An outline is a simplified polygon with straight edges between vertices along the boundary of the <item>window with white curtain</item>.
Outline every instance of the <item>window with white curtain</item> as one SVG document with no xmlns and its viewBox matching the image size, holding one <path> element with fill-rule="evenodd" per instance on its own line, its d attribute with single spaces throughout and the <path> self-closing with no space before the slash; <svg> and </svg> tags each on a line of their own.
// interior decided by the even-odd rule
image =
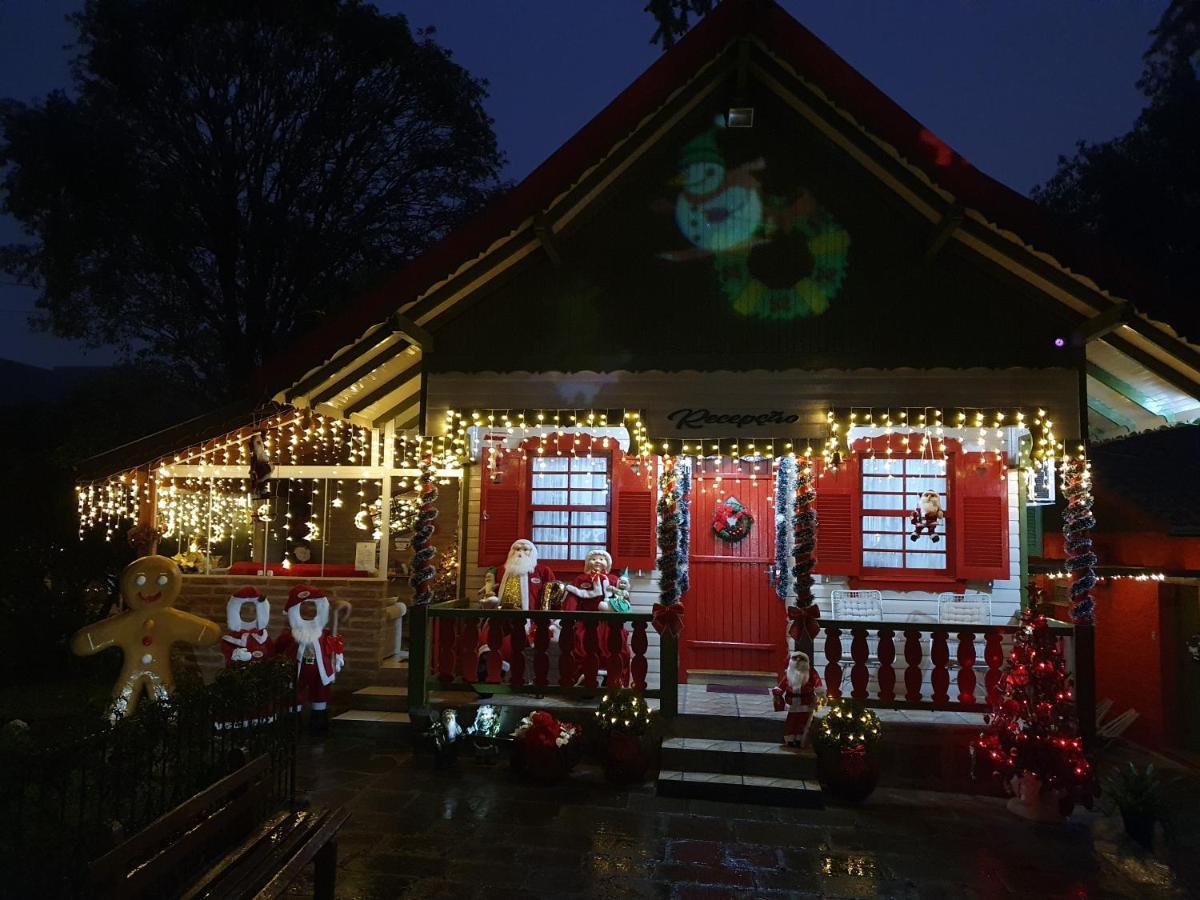
<svg viewBox="0 0 1200 900">
<path fill-rule="evenodd" d="M 938 521 L 936 542 L 927 533 L 914 538 L 911 517 L 919 506 L 921 494 L 929 489 L 938 493 L 944 511 L 947 505 L 947 460 L 893 456 L 888 458 L 870 457 L 862 458 L 862 564 L 863 568 L 944 572 L 947 568 L 947 539 L 945 518 Z"/>
<path fill-rule="evenodd" d="M 589 551 L 596 549 L 607 550 L 609 541 L 610 459 L 608 455 L 536 457 L 532 460 L 532 476 L 530 486 L 530 507 L 532 514 L 532 539 L 538 548 L 540 559 L 560 561 L 583 561 Z"/>
</svg>

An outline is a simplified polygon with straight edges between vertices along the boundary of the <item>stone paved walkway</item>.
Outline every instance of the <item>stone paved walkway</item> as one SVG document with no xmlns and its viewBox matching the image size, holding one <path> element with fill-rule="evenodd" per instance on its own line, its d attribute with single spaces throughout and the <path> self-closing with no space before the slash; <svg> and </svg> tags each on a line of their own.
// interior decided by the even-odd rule
<svg viewBox="0 0 1200 900">
<path fill-rule="evenodd" d="M 353 814 L 341 838 L 338 898 L 673 898 L 878 897 L 923 898 L 1062 897 L 1150 898 L 1186 896 L 1159 861 L 1131 850 L 1109 822 L 1089 815 L 1064 827 L 1034 826 L 1010 816 L 999 799 L 881 789 L 860 808 L 832 807 L 817 811 L 734 805 L 656 797 L 652 785 L 620 790 L 605 785 L 596 771 L 581 767 L 566 785 L 551 789 L 515 782 L 504 763 L 489 769 L 464 758 L 452 772 L 434 771 L 428 760 L 363 739 L 337 737 L 301 746 L 298 786 L 314 805 L 349 804 Z M 305 896 L 311 884 L 294 884 L 294 895 Z"/>
</svg>

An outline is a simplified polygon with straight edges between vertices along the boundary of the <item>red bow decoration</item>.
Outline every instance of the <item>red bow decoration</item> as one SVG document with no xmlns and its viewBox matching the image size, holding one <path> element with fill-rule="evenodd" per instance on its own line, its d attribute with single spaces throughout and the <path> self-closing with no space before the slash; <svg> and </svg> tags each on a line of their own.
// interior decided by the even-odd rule
<svg viewBox="0 0 1200 900">
<path fill-rule="evenodd" d="M 660 635 L 667 631 L 676 636 L 681 632 L 683 626 L 684 606 L 680 603 L 665 605 L 656 602 L 653 606 L 653 613 L 652 624 L 654 628 Z"/>
<path fill-rule="evenodd" d="M 820 631 L 819 620 L 820 609 L 815 603 L 803 607 L 793 606 L 788 606 L 787 613 L 790 622 L 789 635 L 792 640 L 799 640 L 803 632 L 807 632 L 809 638 L 815 638 Z"/>
<path fill-rule="evenodd" d="M 856 745 L 842 748 L 840 753 L 842 769 L 846 775 L 857 776 L 864 774 L 867 768 L 866 746 L 860 743 Z"/>
<path fill-rule="evenodd" d="M 341 636 L 333 635 L 329 635 L 327 639 L 327 647 L 328 651 L 335 654 L 344 652 L 344 641 Z"/>
</svg>

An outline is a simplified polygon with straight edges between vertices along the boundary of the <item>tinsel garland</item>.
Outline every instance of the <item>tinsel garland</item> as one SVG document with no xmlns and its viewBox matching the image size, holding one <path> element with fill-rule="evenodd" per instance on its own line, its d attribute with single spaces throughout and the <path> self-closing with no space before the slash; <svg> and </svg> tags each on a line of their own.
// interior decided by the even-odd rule
<svg viewBox="0 0 1200 900">
<path fill-rule="evenodd" d="M 433 459 L 427 456 L 418 461 L 421 505 L 411 542 L 413 561 L 410 583 L 414 591 L 414 602 L 418 605 L 426 605 L 433 600 L 432 583 L 437 572 L 432 561 L 436 551 L 431 542 L 436 529 L 435 521 L 438 515 L 436 504 L 438 497 Z"/>
<path fill-rule="evenodd" d="M 793 518 L 792 522 L 794 531 L 792 553 L 794 563 L 792 574 L 795 584 L 795 604 L 799 607 L 806 607 L 814 602 L 812 591 L 814 580 L 811 574 L 816 563 L 815 557 L 817 520 L 817 514 L 813 506 L 816 498 L 811 461 L 805 457 L 799 462 L 796 481 Z"/>
<path fill-rule="evenodd" d="M 789 559 L 792 555 L 793 529 L 790 512 L 792 508 L 796 481 L 796 461 L 791 455 L 779 459 L 776 475 L 776 493 L 775 590 L 780 599 L 788 601 L 793 585 L 792 571 Z"/>
<path fill-rule="evenodd" d="M 1067 502 L 1062 528 L 1065 540 L 1066 568 L 1072 575 L 1070 591 L 1072 606 L 1071 613 L 1073 622 L 1080 624 L 1092 623 L 1094 619 L 1094 600 L 1090 593 L 1097 583 L 1094 567 L 1099 559 L 1094 551 L 1090 534 L 1096 523 L 1092 510 L 1093 502 L 1090 479 L 1090 464 L 1083 457 L 1073 457 L 1067 461 L 1063 475 L 1063 489 Z"/>
<path fill-rule="evenodd" d="M 661 555 L 658 560 L 660 579 L 660 602 L 665 606 L 677 603 L 680 599 L 679 578 L 680 529 L 678 473 L 674 457 L 663 457 L 663 473 L 660 478 L 660 495 L 658 503 L 658 542 Z"/>
<path fill-rule="evenodd" d="M 685 463 L 679 467 L 679 499 L 677 505 L 679 517 L 679 539 L 677 556 L 678 576 L 678 593 L 680 598 L 686 595 L 690 586 L 689 565 L 689 549 L 691 518 L 691 497 L 692 475 L 690 465 Z"/>
</svg>

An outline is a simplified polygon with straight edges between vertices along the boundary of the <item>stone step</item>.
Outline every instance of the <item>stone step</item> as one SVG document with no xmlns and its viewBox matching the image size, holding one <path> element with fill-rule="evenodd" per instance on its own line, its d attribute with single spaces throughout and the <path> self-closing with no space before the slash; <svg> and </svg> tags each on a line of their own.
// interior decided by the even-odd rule
<svg viewBox="0 0 1200 900">
<path fill-rule="evenodd" d="M 816 782 L 802 779 L 671 769 L 664 768 L 660 771 L 656 786 L 658 796 L 777 806 L 823 809 L 822 793 Z"/>
<path fill-rule="evenodd" d="M 675 717 L 669 729 L 672 736 L 690 738 L 704 738 L 714 740 L 768 742 L 779 742 L 783 737 L 784 715 L 768 718 L 689 714 L 682 714 Z"/>
<path fill-rule="evenodd" d="M 352 709 L 333 717 L 333 727 L 340 733 L 346 733 L 377 737 L 395 738 L 407 736 L 412 731 L 412 723 L 408 713 L 376 710 Z"/>
<path fill-rule="evenodd" d="M 355 691 L 352 696 L 352 703 L 354 709 L 399 712 L 408 712 L 408 686 L 404 685 L 372 685 Z"/>
<path fill-rule="evenodd" d="M 661 764 L 664 769 L 734 774 L 778 778 L 816 780 L 816 759 L 810 750 L 796 751 L 776 743 L 751 741 L 721 740 L 676 737 L 663 741 Z"/>
<path fill-rule="evenodd" d="M 378 668 L 378 674 L 374 677 L 378 684 L 395 685 L 408 685 L 409 674 L 407 658 L 397 660 L 393 657 L 389 657 L 381 662 Z"/>
</svg>

